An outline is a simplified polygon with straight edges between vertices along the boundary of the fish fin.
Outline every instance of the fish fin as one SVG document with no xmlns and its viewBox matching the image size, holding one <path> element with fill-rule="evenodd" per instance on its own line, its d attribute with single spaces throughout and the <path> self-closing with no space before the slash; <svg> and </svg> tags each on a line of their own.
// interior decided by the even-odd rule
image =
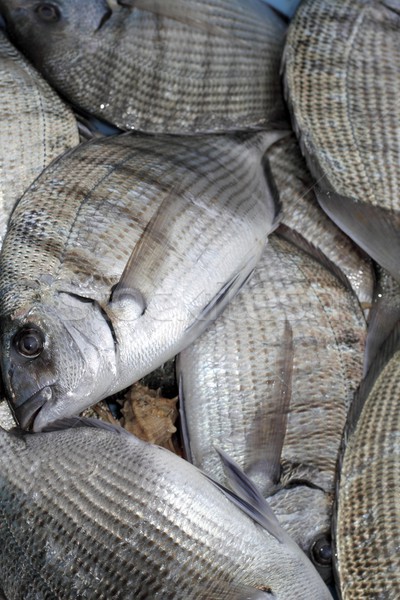
<svg viewBox="0 0 400 600">
<path fill-rule="evenodd" d="M 378 285 L 377 298 L 371 308 L 368 326 L 366 344 L 364 359 L 364 375 L 368 372 L 370 367 L 384 342 L 388 337 L 398 321 L 400 321 L 400 287 L 399 294 L 394 295 L 386 294 L 384 290 L 380 290 Z M 399 287 L 396 281 L 394 286 Z"/>
<path fill-rule="evenodd" d="M 185 457 L 188 462 L 193 463 L 193 458 L 191 450 L 190 440 L 187 419 L 185 409 L 184 385 L 183 380 L 183 375 L 180 369 L 179 355 L 176 360 L 176 371 L 178 375 L 179 403 L 179 408 L 181 428 L 181 435 L 184 453 L 185 453 Z"/>
<path fill-rule="evenodd" d="M 115 434 L 132 436 L 132 434 L 125 429 L 119 426 L 99 419 L 82 417 L 68 417 L 66 418 L 58 419 L 50 423 L 41 430 L 42 433 L 46 433 L 70 429 L 81 428 L 83 427 L 101 429 Z"/>
<path fill-rule="evenodd" d="M 293 342 L 293 333 L 289 321 L 285 319 L 283 336 L 282 351 L 277 358 L 275 368 L 275 378 L 273 384 L 273 399 L 271 403 L 274 407 L 272 414 L 260 408 L 254 422 L 253 431 L 249 432 L 246 455 L 250 458 L 246 462 L 245 471 L 247 476 L 252 477 L 256 471 L 261 470 L 263 479 L 266 479 L 266 489 L 262 491 L 267 495 L 273 493 L 280 478 L 281 468 L 281 457 L 287 426 L 287 419 L 290 405 L 292 388 L 293 358 L 294 353 Z"/>
<path fill-rule="evenodd" d="M 348 278 L 342 270 L 334 262 L 329 259 L 321 249 L 317 247 L 311 242 L 305 238 L 297 231 L 290 228 L 283 223 L 281 223 L 276 233 L 278 235 L 290 242 L 313 258 L 314 258 L 327 269 L 349 290 L 353 291 L 353 288 Z"/>
<path fill-rule="evenodd" d="M 243 287 L 253 274 L 254 268 L 248 273 L 248 262 L 254 263 L 254 267 L 257 261 L 255 257 L 260 255 L 256 252 L 247 263 L 243 264 L 241 269 L 234 274 L 218 291 L 203 309 L 194 322 L 187 327 L 185 331 L 185 347 L 193 342 L 205 329 L 209 323 L 217 319 L 225 307 L 237 294 Z"/>
<path fill-rule="evenodd" d="M 222 462 L 227 479 L 232 490 L 230 490 L 220 484 L 210 477 L 206 475 L 206 477 L 218 487 L 229 499 L 252 519 L 260 525 L 281 543 L 285 542 L 285 534 L 272 510 L 258 489 L 242 470 L 236 462 L 232 459 L 221 449 L 216 448 Z"/>
<path fill-rule="evenodd" d="M 335 223 L 380 265 L 389 271 L 394 278 L 400 282 L 400 263 L 398 258 L 400 254 L 400 215 L 377 206 L 363 203 L 317 186 L 316 192 L 317 198 L 322 208 Z"/>
<path fill-rule="evenodd" d="M 360 384 L 356 392 L 348 414 L 347 420 L 344 432 L 344 445 L 346 445 L 349 438 L 355 429 L 364 404 L 381 372 L 396 352 L 400 351 L 400 322 L 397 322 L 393 329 L 380 348 L 371 365 L 366 375 Z"/>
<path fill-rule="evenodd" d="M 383 0 L 382 3 L 385 8 L 393 13 L 397 16 L 400 16 L 400 1 L 398 0 Z"/>
<path fill-rule="evenodd" d="M 167 248 L 171 246 L 171 242 L 166 232 L 169 228 L 170 223 L 178 219 L 183 210 L 182 201 L 189 205 L 194 202 L 190 196 L 177 186 L 173 186 L 166 191 L 166 195 L 160 205 L 147 224 L 132 252 L 123 271 L 120 280 L 114 288 L 111 297 L 111 301 L 114 305 L 117 301 L 130 299 L 133 305 L 137 305 L 138 315 L 146 309 L 146 301 L 139 290 L 140 286 L 136 278 L 136 265 L 142 262 L 148 269 L 152 263 L 158 263 L 164 255 Z"/>
</svg>

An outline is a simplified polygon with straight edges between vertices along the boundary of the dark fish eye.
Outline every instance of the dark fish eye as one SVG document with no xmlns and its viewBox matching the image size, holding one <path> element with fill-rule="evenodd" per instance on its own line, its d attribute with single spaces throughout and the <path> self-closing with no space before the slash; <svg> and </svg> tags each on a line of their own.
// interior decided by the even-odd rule
<svg viewBox="0 0 400 600">
<path fill-rule="evenodd" d="M 60 20 L 61 16 L 60 10 L 56 5 L 49 3 L 39 3 L 35 8 L 35 12 L 40 19 L 45 22 L 55 22 Z"/>
<path fill-rule="evenodd" d="M 311 553 L 314 563 L 319 566 L 330 566 L 332 561 L 332 552 L 331 541 L 328 536 L 325 535 L 318 538 L 317 539 L 312 546 Z"/>
<path fill-rule="evenodd" d="M 32 327 L 28 327 L 20 330 L 14 337 L 13 344 L 18 353 L 27 358 L 37 358 L 41 353 L 44 346 L 44 337 L 41 331 Z"/>
</svg>

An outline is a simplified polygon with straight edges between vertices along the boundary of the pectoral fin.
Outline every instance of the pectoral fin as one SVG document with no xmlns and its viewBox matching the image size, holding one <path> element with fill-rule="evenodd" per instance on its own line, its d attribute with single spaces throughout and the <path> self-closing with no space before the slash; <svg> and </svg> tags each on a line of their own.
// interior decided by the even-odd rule
<svg viewBox="0 0 400 600">
<path fill-rule="evenodd" d="M 342 196 L 332 191 L 321 189 L 318 185 L 316 193 L 319 202 L 322 208 L 335 223 L 381 266 L 388 270 L 395 279 L 400 282 L 400 214 L 377 206 L 357 201 L 351 198 Z"/>
<path fill-rule="evenodd" d="M 222 461 L 227 479 L 232 490 L 229 490 L 211 478 L 207 476 L 230 500 L 251 518 L 260 525 L 281 543 L 285 541 L 285 533 L 279 523 L 273 512 L 258 489 L 235 462 L 221 449 L 216 449 Z"/>
<path fill-rule="evenodd" d="M 400 321 L 400 285 L 386 273 L 385 275 L 382 270 L 379 284 L 377 288 L 376 298 L 371 310 L 368 325 L 364 364 L 364 374 L 366 374 L 378 354 L 381 347 L 394 328 L 396 323 Z"/>
<path fill-rule="evenodd" d="M 157 210 L 148 223 L 134 248 L 118 283 L 115 287 L 112 296 L 112 301 L 116 302 L 119 298 L 130 297 L 138 302 L 138 310 L 145 310 L 146 300 L 142 295 L 141 284 L 137 276 L 137 272 L 150 274 L 154 273 L 157 265 L 162 264 L 165 253 L 172 248 L 173 243 L 168 234 L 171 224 L 180 218 L 186 207 L 192 205 L 192 200 L 177 186 L 166 191 L 166 195 Z"/>
<path fill-rule="evenodd" d="M 291 398 L 293 363 L 293 333 L 289 322 L 285 320 L 281 352 L 277 358 L 275 369 L 275 380 L 273 384 L 273 398 L 271 404 L 273 408 L 272 412 L 268 413 L 260 407 L 252 429 L 248 436 L 246 455 L 250 458 L 246 461 L 245 469 L 247 476 L 252 477 L 255 473 L 260 472 L 262 480 L 266 482 L 266 488 L 262 491 L 269 496 L 274 490 L 280 478 L 281 466 L 281 455 L 286 433 L 287 421 Z"/>
</svg>

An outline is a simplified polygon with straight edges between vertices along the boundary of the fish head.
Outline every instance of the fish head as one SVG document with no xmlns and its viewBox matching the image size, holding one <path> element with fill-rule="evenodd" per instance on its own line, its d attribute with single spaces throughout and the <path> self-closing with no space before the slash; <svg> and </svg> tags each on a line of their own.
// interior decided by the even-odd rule
<svg viewBox="0 0 400 600">
<path fill-rule="evenodd" d="M 46 2 L 35 0 L 0 0 L 0 11 L 6 22 L 7 30 L 12 40 L 26 55 L 33 64 L 53 82 L 62 83 L 69 72 L 80 59 L 81 55 L 94 53 L 103 42 L 101 32 L 103 26 L 108 20 L 112 13 L 107 0 L 85 0 L 83 10 L 83 3 L 78 0 L 53 0 Z"/>
<path fill-rule="evenodd" d="M 39 431 L 54 420 L 75 415 L 101 398 L 105 397 L 111 374 L 115 372 L 116 359 L 114 339 L 108 323 L 98 303 L 65 293 L 58 293 L 52 303 L 38 302 L 13 312 L 4 318 L 2 324 L 2 347 L 1 366 L 6 397 L 16 418 L 22 428 Z"/>
<path fill-rule="evenodd" d="M 281 489 L 269 498 L 269 503 L 284 528 L 306 554 L 322 578 L 327 584 L 331 583 L 333 578 L 332 569 L 332 563 L 333 559 L 331 537 L 332 495 L 317 487 L 313 487 L 302 482 L 297 483 L 293 481 L 288 486 Z"/>
</svg>

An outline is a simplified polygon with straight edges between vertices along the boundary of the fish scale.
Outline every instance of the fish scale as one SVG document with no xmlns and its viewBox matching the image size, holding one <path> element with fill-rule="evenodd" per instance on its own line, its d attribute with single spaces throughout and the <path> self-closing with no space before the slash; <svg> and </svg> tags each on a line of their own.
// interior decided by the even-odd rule
<svg viewBox="0 0 400 600">
<path fill-rule="evenodd" d="M 0 30 L 0 63 L 1 67 L 0 90 L 0 118 L 2 153 L 0 164 L 1 185 L 0 192 L 1 209 L 0 214 L 0 244 L 5 234 L 7 221 L 16 202 L 26 189 L 50 162 L 69 148 L 77 145 L 79 141 L 77 125 L 72 111 L 65 105 L 25 58 L 12 46 L 2 30 Z"/>
<path fill-rule="evenodd" d="M 371 260 L 331 221 L 319 206 L 315 192 L 316 184 L 308 170 L 294 134 L 272 144 L 268 152 L 268 156 L 272 175 L 279 193 L 279 197 L 282 205 L 282 217 L 280 233 L 298 245 L 327 264 L 330 260 L 336 275 L 341 271 L 359 299 L 361 305 L 365 310 L 371 307 L 374 284 L 374 277 Z"/>
<path fill-rule="evenodd" d="M 273 595 L 265 594 L 265 598 L 329 598 L 327 591 L 309 563 L 287 541 L 280 543 L 236 507 L 210 482 L 189 464 L 169 452 L 138 440 L 125 432 L 119 433 L 85 427 L 16 438 L 0 430 L 1 463 L 0 510 L 0 584 L 9 600 L 21 598 L 147 598 L 196 599 L 263 598 L 264 594 L 251 596 L 256 587 L 273 590 Z M 297 582 L 303 580 L 303 572 L 305 591 Z"/>
<path fill-rule="evenodd" d="M 398 340 L 398 325 L 392 335 L 380 351 L 370 369 L 364 388 L 360 387 L 359 396 L 355 402 L 355 415 L 351 414 L 346 428 L 340 465 L 340 484 L 338 488 L 338 511 L 335 530 L 338 574 L 340 579 L 339 586 L 344 600 L 360 600 L 366 598 L 383 598 L 387 600 L 396 600 L 400 593 L 400 413 L 399 393 L 400 379 Z"/>
<path fill-rule="evenodd" d="M 322 207 L 338 226 L 399 281 L 400 275 L 397 258 L 400 252 L 400 175 L 400 157 L 399 112 L 400 80 L 398 69 L 400 58 L 400 5 L 398 1 L 369 0 L 345 1 L 305 0 L 300 6 L 289 28 L 283 59 L 284 84 L 294 126 L 310 169 L 317 182 L 317 197 Z"/>
<path fill-rule="evenodd" d="M 9 392 L 17 407 L 31 397 L 33 409 L 42 390 L 59 416 L 59 410 L 72 414 L 129 385 L 173 356 L 199 334 L 220 311 L 254 268 L 269 233 L 276 225 L 277 205 L 265 177 L 264 153 L 267 147 L 287 132 L 261 132 L 236 135 L 188 137 L 128 134 L 87 142 L 52 164 L 26 193 L 14 211 L 0 257 L 1 311 L 4 325 L 3 340 L 14 358 L 14 333 L 8 339 L 6 326 L 31 328 L 33 323 L 46 333 L 46 359 L 29 361 L 10 369 L 5 367 L 6 378 L 11 377 Z M 31 371 L 32 379 L 19 388 L 26 376 L 26 368 Z M 80 405 L 75 407 L 71 393 Z"/>
<path fill-rule="evenodd" d="M 174 0 L 164 4 L 156 0 L 115 2 L 87 2 L 84 15 L 78 2 L 57 2 L 60 18 L 48 23 L 41 22 L 35 6 L 23 0 L 2 0 L 0 5 L 15 41 L 58 91 L 79 107 L 124 129 L 189 134 L 265 127 L 282 109 L 279 75 L 279 64 L 284 41 L 285 25 L 274 11 L 257 0 L 215 0 L 207 2 Z"/>
<path fill-rule="evenodd" d="M 356 298 L 335 276 L 313 258 L 275 233 L 270 236 L 268 244 L 251 278 L 221 315 L 195 342 L 179 354 L 178 371 L 181 382 L 182 427 L 185 433 L 185 446 L 189 460 L 222 483 L 226 483 L 226 476 L 213 448 L 221 448 L 233 458 L 266 496 L 283 526 L 308 555 L 312 555 L 313 543 L 329 533 L 338 452 L 343 429 L 354 392 L 362 376 L 363 354 L 366 332 L 366 324 Z M 284 332 L 286 320 L 291 327 L 293 338 L 293 360 L 289 371 L 283 367 L 286 341 Z M 280 381 L 291 389 L 287 407 L 276 393 Z M 321 572 L 329 578 L 330 566 L 322 565 Z M 288 417 L 284 427 L 280 422 Z"/>
</svg>

